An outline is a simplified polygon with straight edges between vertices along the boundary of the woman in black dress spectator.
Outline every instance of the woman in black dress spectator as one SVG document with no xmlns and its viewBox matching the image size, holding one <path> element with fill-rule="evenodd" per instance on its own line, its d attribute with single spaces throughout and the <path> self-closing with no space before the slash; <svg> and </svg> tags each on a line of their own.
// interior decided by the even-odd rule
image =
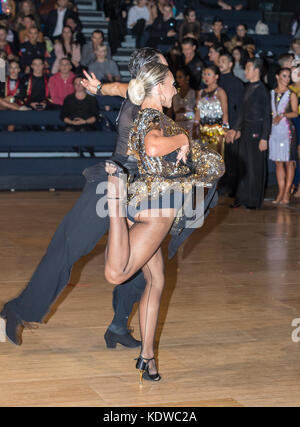
<svg viewBox="0 0 300 427">
<path fill-rule="evenodd" d="M 166 4 L 163 8 L 163 12 L 162 16 L 158 16 L 155 20 L 152 25 L 149 29 L 149 35 L 148 46 L 156 48 L 160 44 L 172 45 L 175 42 L 177 33 L 176 32 L 176 21 L 174 17 L 172 7 L 170 4 Z"/>
</svg>

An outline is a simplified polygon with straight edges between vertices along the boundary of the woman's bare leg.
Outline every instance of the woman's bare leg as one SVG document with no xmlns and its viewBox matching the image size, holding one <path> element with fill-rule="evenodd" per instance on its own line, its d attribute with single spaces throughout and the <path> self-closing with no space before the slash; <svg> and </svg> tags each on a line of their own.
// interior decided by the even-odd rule
<svg viewBox="0 0 300 427">
<path fill-rule="evenodd" d="M 290 199 L 290 192 L 292 184 L 294 179 L 295 171 L 295 162 L 293 161 L 288 161 L 290 162 L 285 162 L 286 172 L 286 178 L 285 182 L 284 195 L 282 201 L 284 203 L 288 203 Z"/>
<path fill-rule="evenodd" d="M 284 197 L 285 183 L 286 179 L 285 172 L 284 163 L 279 161 L 274 163 L 276 163 L 276 175 L 278 186 L 278 193 L 276 198 L 274 201 L 274 202 L 279 203 L 282 199 Z"/>
</svg>

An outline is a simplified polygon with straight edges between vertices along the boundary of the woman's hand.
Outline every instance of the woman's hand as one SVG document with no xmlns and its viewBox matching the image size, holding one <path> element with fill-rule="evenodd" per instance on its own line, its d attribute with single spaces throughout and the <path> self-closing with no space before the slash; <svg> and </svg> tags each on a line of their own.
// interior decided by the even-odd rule
<svg viewBox="0 0 300 427">
<path fill-rule="evenodd" d="M 98 93 L 97 92 L 97 86 L 101 84 L 101 83 L 96 77 L 94 73 L 90 73 L 92 74 L 90 76 L 84 69 L 83 72 L 86 77 L 86 79 L 83 79 L 81 82 L 82 86 L 90 92 L 94 94 Z"/>
<path fill-rule="evenodd" d="M 279 115 L 275 117 L 274 116 L 273 123 L 275 125 L 279 124 L 283 117 L 283 115 Z"/>
<path fill-rule="evenodd" d="M 183 145 L 180 149 L 177 156 L 177 160 L 176 165 L 178 165 L 181 160 L 182 160 L 185 164 L 187 160 L 187 156 L 188 154 L 190 149 L 189 144 L 185 144 L 187 145 Z"/>
</svg>

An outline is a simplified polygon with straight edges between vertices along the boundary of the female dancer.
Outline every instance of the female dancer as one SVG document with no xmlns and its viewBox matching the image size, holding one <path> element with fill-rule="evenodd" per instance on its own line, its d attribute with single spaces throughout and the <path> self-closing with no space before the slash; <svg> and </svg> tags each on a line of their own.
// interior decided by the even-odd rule
<svg viewBox="0 0 300 427">
<path fill-rule="evenodd" d="M 276 89 L 271 91 L 271 101 L 273 120 L 271 133 L 269 141 L 269 158 L 276 162 L 276 176 L 279 189 L 277 197 L 272 203 L 276 204 L 280 203 L 285 205 L 289 204 L 290 198 L 290 191 L 294 178 L 295 166 L 297 159 L 296 133 L 294 125 L 291 119 L 298 117 L 298 100 L 296 94 L 291 92 L 288 87 L 291 77 L 291 71 L 287 68 L 282 68 L 276 76 L 277 81 L 277 85 Z"/>
<path fill-rule="evenodd" d="M 201 90 L 199 96 L 200 98 L 197 103 L 195 123 L 200 125 L 199 131 L 200 133 L 200 140 L 207 143 L 219 153 L 223 155 L 224 147 L 223 148 L 224 142 L 225 129 L 229 129 L 228 120 L 228 105 L 226 92 L 218 86 L 218 82 L 220 75 L 219 69 L 214 65 L 210 65 L 205 68 L 203 72 L 203 80 L 207 87 L 206 89 Z"/>
<path fill-rule="evenodd" d="M 161 296 L 164 285 L 164 276 L 161 243 L 171 227 L 178 210 L 182 203 L 181 198 L 179 205 L 175 194 L 169 206 L 161 208 L 151 206 L 153 202 L 162 200 L 162 194 L 170 190 L 180 193 L 196 184 L 200 184 L 209 186 L 224 173 L 224 166 L 221 156 L 207 149 L 202 150 L 191 150 L 188 165 L 185 164 L 190 148 L 188 133 L 163 114 L 163 107 L 170 108 L 175 93 L 174 78 L 167 66 L 160 64 L 146 64 L 129 84 L 128 92 L 131 102 L 142 107 L 130 133 L 128 154 L 135 155 L 138 164 L 139 176 L 129 187 L 129 204 L 130 212 L 127 222 L 123 210 L 127 202 L 122 169 L 112 162 L 107 162 L 106 169 L 108 176 L 108 204 L 110 219 L 110 228 L 106 252 L 105 274 L 108 281 L 115 284 L 122 283 L 128 279 L 137 271 L 142 268 L 146 281 L 146 287 L 139 304 L 139 314 L 142 344 L 142 349 L 136 365 L 140 373 L 140 383 L 143 379 L 158 381 L 162 378 L 157 371 L 154 356 L 154 340 Z"/>
</svg>

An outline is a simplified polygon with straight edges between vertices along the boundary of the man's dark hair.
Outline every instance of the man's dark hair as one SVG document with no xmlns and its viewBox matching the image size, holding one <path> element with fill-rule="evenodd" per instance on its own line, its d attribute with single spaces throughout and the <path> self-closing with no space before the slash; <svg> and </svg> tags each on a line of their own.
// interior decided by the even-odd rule
<svg viewBox="0 0 300 427">
<path fill-rule="evenodd" d="M 213 25 L 217 22 L 221 22 L 223 25 L 223 20 L 219 17 L 214 17 L 213 22 L 212 20 L 212 25 Z"/>
<path fill-rule="evenodd" d="M 146 47 L 143 48 L 137 49 L 131 54 L 130 60 L 128 66 L 129 71 L 131 75 L 131 78 L 136 78 L 137 75 L 140 69 L 146 64 L 154 62 L 159 62 L 159 55 L 163 54 L 157 49 Z"/>
<path fill-rule="evenodd" d="M 75 80 L 80 79 L 81 80 L 85 77 L 82 75 L 75 75 L 72 80 L 72 84 L 74 85 Z"/>
<path fill-rule="evenodd" d="M 196 46 L 196 48 L 198 47 L 198 43 L 197 43 L 196 39 L 195 39 L 191 37 L 187 37 L 183 38 L 183 39 L 181 43 L 181 45 L 184 44 L 190 44 L 192 46 Z"/>
<path fill-rule="evenodd" d="M 259 70 L 260 79 L 263 76 L 266 70 L 266 68 L 264 60 L 260 58 L 249 58 L 246 63 L 252 63 L 254 68 Z"/>
<path fill-rule="evenodd" d="M 233 56 L 229 53 L 227 52 L 222 53 L 220 56 L 224 56 L 225 57 L 230 61 L 228 62 L 232 62 L 234 65 L 234 60 Z"/>
<path fill-rule="evenodd" d="M 35 19 L 33 15 L 31 14 L 27 14 L 29 15 L 25 15 L 24 18 L 28 18 L 32 20 L 33 21 L 35 21 Z"/>
<path fill-rule="evenodd" d="M 248 26 L 247 25 L 243 23 L 239 23 L 236 27 L 236 30 L 239 26 L 243 26 L 246 31 L 248 31 Z"/>
<path fill-rule="evenodd" d="M 191 7 L 187 7 L 184 11 L 183 13 L 184 17 L 187 17 L 191 12 L 195 12 L 196 15 L 196 11 L 195 8 Z"/>
<path fill-rule="evenodd" d="M 99 30 L 94 30 L 92 34 L 92 35 L 97 34 L 101 34 L 104 40 L 104 35 L 103 31 Z"/>
<path fill-rule="evenodd" d="M 41 60 L 43 63 L 44 66 L 44 58 L 38 56 L 33 58 L 32 57 L 31 63 L 32 65 L 33 61 L 37 60 Z"/>
</svg>

